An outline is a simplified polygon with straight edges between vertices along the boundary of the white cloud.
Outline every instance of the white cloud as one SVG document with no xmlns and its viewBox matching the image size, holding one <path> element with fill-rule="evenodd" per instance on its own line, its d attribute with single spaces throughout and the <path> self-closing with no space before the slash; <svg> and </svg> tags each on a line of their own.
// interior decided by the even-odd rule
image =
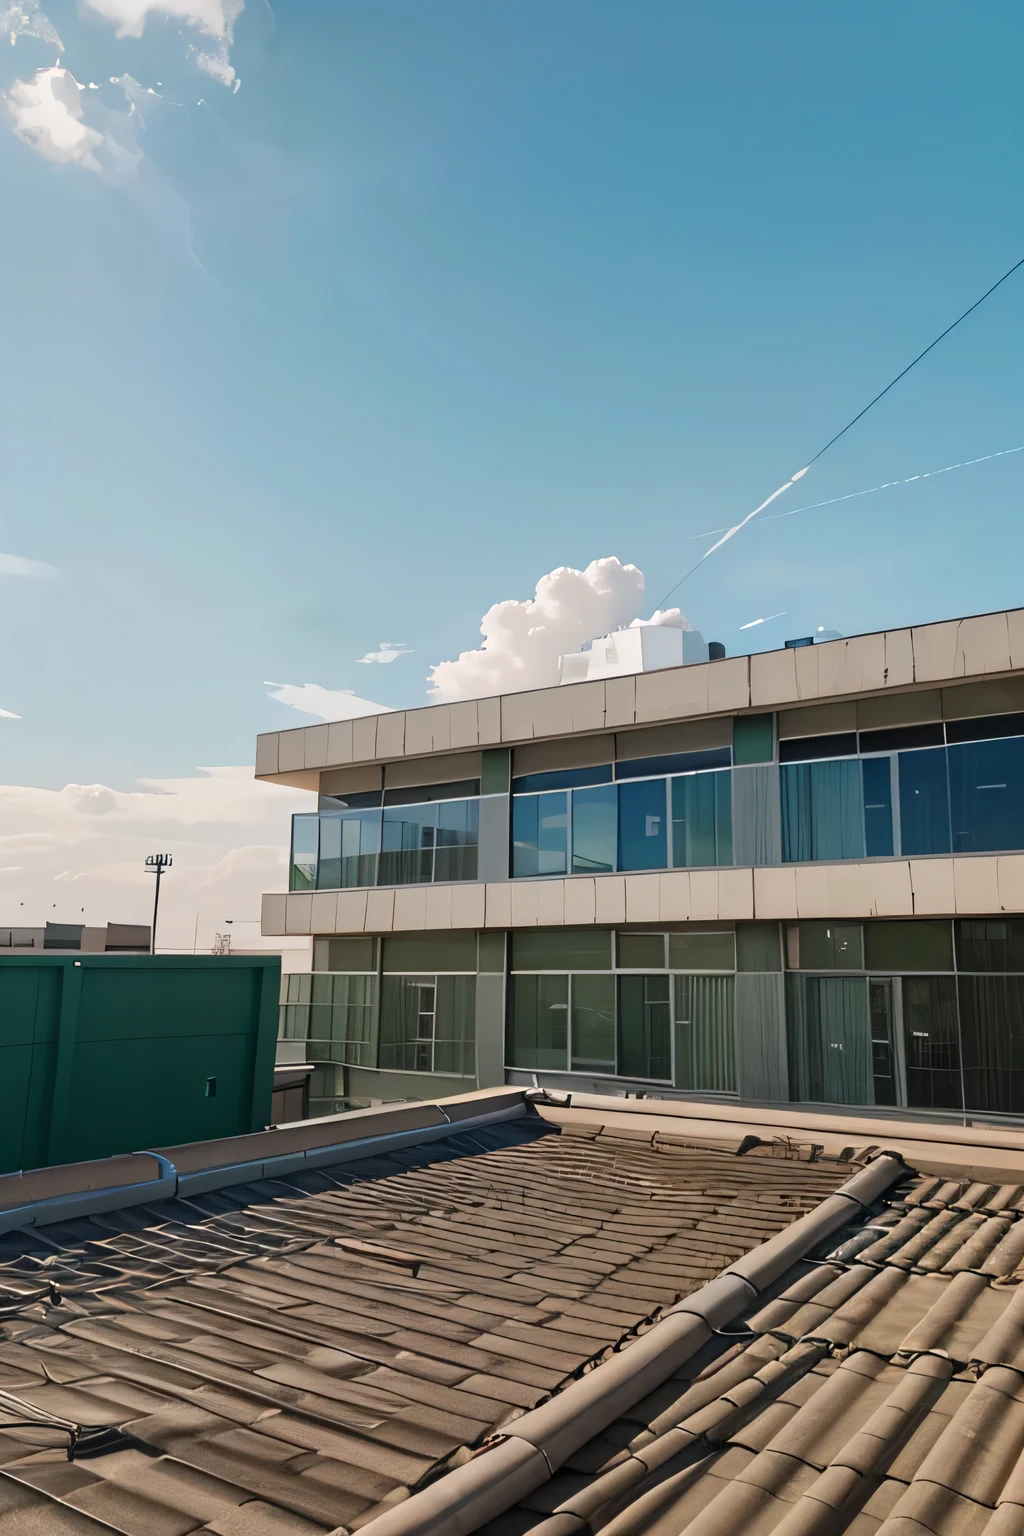
<svg viewBox="0 0 1024 1536">
<path fill-rule="evenodd" d="M 238 89 L 239 82 L 230 60 L 234 24 L 244 8 L 244 0 L 85 0 L 87 6 L 113 24 L 119 37 L 141 38 L 150 19 L 175 20 L 193 28 L 208 44 L 190 43 L 188 52 L 200 70 L 221 83 Z"/>
<path fill-rule="evenodd" d="M 46 158 L 57 163 L 75 164 L 112 180 L 119 180 L 136 170 L 143 157 L 135 141 L 134 113 L 114 112 L 94 100 L 90 108 L 94 121 L 86 123 L 81 87 L 69 70 L 55 66 L 38 70 L 30 80 L 15 80 L 5 98 L 14 134 Z M 15 574 L 44 574 L 22 568 Z M 9 563 L 18 557 L 0 557 Z"/>
<path fill-rule="evenodd" d="M 54 47 L 63 54 L 63 43 L 48 17 L 41 9 L 39 0 L 15 0 L 0 13 L 0 37 L 7 37 L 13 46 L 19 37 L 36 39 Z"/>
<path fill-rule="evenodd" d="M 317 684 L 291 685 L 266 681 L 265 686 L 274 690 L 268 696 L 276 701 L 325 721 L 337 721 L 391 712 L 389 707 L 360 698 L 351 690 L 328 690 Z"/>
<path fill-rule="evenodd" d="M 10 719 L 21 719 L 21 716 L 4 709 L 0 709 L 0 717 Z"/>
<path fill-rule="evenodd" d="M 381 641 L 379 650 L 375 652 L 371 651 L 358 660 L 360 664 L 389 664 L 403 655 L 413 654 L 412 649 L 402 642 L 394 643 Z"/>
<path fill-rule="evenodd" d="M 57 568 L 44 562 L 24 558 L 8 554 L 0 554 L 0 575 L 16 576 L 39 579 L 54 579 L 60 574 Z"/>
<path fill-rule="evenodd" d="M 611 557 L 593 562 L 583 571 L 561 566 L 539 580 L 533 599 L 503 601 L 492 606 L 481 619 L 482 647 L 461 653 L 455 661 L 441 662 L 432 669 L 429 678 L 433 698 L 440 701 L 470 698 L 558 684 L 560 656 L 578 649 L 582 643 L 627 626 L 644 622 L 691 628 L 678 609 L 656 613 L 649 622 L 638 618 L 644 601 L 644 574 L 635 566 Z"/>
<path fill-rule="evenodd" d="M 150 922 L 154 881 L 144 868 L 144 858 L 155 851 L 169 852 L 174 860 L 161 885 L 159 945 L 192 949 L 198 916 L 199 948 L 211 948 L 213 932 L 232 932 L 234 947 L 257 947 L 261 892 L 285 889 L 291 814 L 316 808 L 315 795 L 255 781 L 248 766 L 202 769 L 192 778 L 141 781 L 136 791 L 124 792 L 101 785 L 69 785 L 60 791 L 0 785 L 0 871 L 5 877 L 0 895 L 0 925 L 36 926 L 48 920 L 101 924 L 109 921 Z M 228 917 L 237 920 L 229 929 L 223 925 Z"/>
</svg>

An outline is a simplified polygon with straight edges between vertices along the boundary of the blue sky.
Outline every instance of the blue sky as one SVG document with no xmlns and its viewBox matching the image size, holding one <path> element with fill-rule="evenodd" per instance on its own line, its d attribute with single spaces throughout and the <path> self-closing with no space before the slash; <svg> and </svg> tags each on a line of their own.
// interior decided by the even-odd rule
<svg viewBox="0 0 1024 1536">
<path fill-rule="evenodd" d="M 104 88 L 85 97 L 85 120 L 118 142 L 97 168 L 49 160 L 1 122 L 4 466 L 0 550 L 60 568 L 55 580 L 0 575 L 3 672 L 0 778 L 45 787 L 191 773 L 196 764 L 252 762 L 254 733 L 306 719 L 267 698 L 263 679 L 353 689 L 390 706 L 424 702 L 426 668 L 478 643 L 479 617 L 497 599 L 528 597 L 544 572 L 614 554 L 641 567 L 652 604 L 706 547 L 692 534 L 738 521 L 1024 251 L 1020 162 L 1024 12 L 1009 3 L 860 4 L 570 0 L 248 0 L 233 26 L 238 92 L 201 72 L 187 46 L 202 34 L 152 6 L 141 38 L 125 37 L 83 0 L 44 0 L 69 71 Z M 1020 603 L 1022 453 L 844 506 L 748 528 L 682 589 L 683 611 L 731 652 L 825 625 L 846 633 Z M 794 506 L 1024 443 L 1024 271 L 939 349 L 801 482 Z M 0 56 L 4 90 L 54 62 L 54 47 L 25 36 Z M 126 73 L 153 90 L 127 124 L 125 93 L 106 83 Z M 355 664 L 384 639 L 414 650 L 388 667 Z M 787 617 L 744 635 L 739 625 L 782 609 Z"/>
</svg>

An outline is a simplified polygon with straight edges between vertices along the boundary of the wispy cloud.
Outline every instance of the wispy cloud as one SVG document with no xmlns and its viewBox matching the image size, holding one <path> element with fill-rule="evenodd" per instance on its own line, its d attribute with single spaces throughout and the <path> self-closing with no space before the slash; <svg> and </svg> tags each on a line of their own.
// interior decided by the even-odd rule
<svg viewBox="0 0 1024 1536">
<path fill-rule="evenodd" d="M 56 579 L 60 573 L 57 568 L 44 562 L 25 558 L 9 554 L 0 554 L 0 576 L 11 576 L 35 579 Z"/>
<path fill-rule="evenodd" d="M 361 664 L 389 664 L 403 655 L 413 654 L 412 648 L 403 643 L 394 643 L 381 641 L 379 650 L 369 652 L 357 660 Z"/>
<path fill-rule="evenodd" d="M 337 721 L 368 716 L 392 711 L 389 707 L 360 698 L 351 690 L 328 690 L 317 684 L 291 685 L 266 681 L 265 686 L 273 690 L 268 697 L 287 706 L 325 721 Z"/>
<path fill-rule="evenodd" d="M 237 90 L 240 83 L 230 59 L 235 24 L 244 7 L 244 0 L 84 0 L 87 7 L 114 24 L 118 38 L 141 38 L 150 19 L 161 21 L 174 20 L 192 29 L 200 40 L 188 43 L 187 52 L 199 69 L 222 84 Z"/>
<path fill-rule="evenodd" d="M 19 720 L 22 718 L 21 716 L 9 711 L 0 708 L 0 717 L 8 719 Z"/>
</svg>

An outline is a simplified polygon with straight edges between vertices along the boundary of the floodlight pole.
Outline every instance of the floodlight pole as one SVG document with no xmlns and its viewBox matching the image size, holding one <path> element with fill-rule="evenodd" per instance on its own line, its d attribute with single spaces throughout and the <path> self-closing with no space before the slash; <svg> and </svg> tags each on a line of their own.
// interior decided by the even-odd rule
<svg viewBox="0 0 1024 1536">
<path fill-rule="evenodd" d="M 159 900 L 161 875 L 165 869 L 170 867 L 173 861 L 172 856 L 165 854 L 156 854 L 145 857 L 145 867 L 150 872 L 155 873 L 156 880 L 150 951 L 151 955 L 155 956 L 156 945 L 157 919 Z"/>
</svg>

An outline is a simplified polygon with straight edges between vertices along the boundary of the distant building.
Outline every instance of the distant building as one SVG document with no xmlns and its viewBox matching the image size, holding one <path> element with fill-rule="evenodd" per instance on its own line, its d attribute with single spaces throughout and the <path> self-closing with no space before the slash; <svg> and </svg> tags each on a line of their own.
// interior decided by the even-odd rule
<svg viewBox="0 0 1024 1536">
<path fill-rule="evenodd" d="M 767 1104 L 850 1105 L 864 1112 L 1024 1118 L 1024 609 L 837 639 L 819 636 L 770 652 L 666 666 L 653 629 L 622 632 L 570 659 L 587 677 L 553 687 L 284 731 L 258 739 L 257 778 L 319 791 L 319 812 L 294 817 L 290 892 L 264 896 L 263 933 L 312 936 L 313 974 L 288 977 L 283 1031 L 295 1064 L 313 1064 L 313 1112 L 504 1084 Z"/>
<path fill-rule="evenodd" d="M 95 954 L 104 953 L 149 953 L 151 930 L 149 925 L 109 923 L 102 927 L 89 925 L 47 922 L 43 927 L 0 927 L 0 956 L 11 953 L 76 952 Z"/>
</svg>

